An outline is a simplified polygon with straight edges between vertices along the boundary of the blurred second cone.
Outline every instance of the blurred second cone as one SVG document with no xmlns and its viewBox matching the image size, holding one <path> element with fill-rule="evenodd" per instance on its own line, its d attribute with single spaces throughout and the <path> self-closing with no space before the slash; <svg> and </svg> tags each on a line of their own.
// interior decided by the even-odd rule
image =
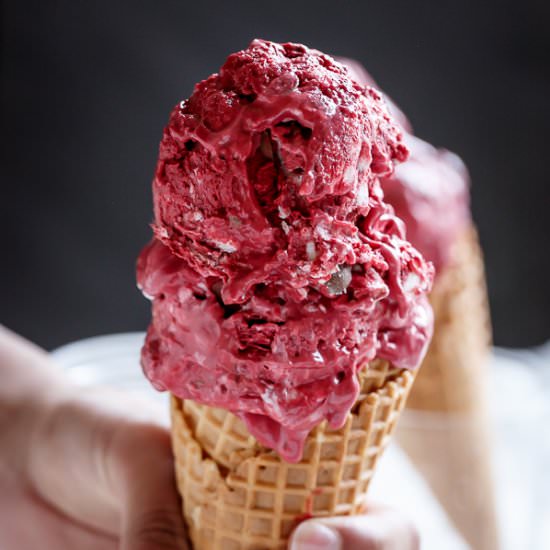
<svg viewBox="0 0 550 550">
<path fill-rule="evenodd" d="M 431 296 L 435 320 L 434 337 L 421 368 L 397 433 L 399 442 L 426 479 L 457 528 L 474 550 L 494 550 L 498 549 L 493 485 L 489 421 L 487 403 L 488 379 L 488 364 L 491 335 L 483 261 L 475 229 L 471 227 L 456 239 L 450 261 L 438 275 Z"/>
</svg>

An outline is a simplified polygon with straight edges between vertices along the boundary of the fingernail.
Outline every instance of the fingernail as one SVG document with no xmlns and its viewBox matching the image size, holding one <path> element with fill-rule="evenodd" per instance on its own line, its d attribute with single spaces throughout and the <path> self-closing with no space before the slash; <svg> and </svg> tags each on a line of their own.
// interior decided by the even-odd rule
<svg viewBox="0 0 550 550">
<path fill-rule="evenodd" d="M 340 535 L 335 531 L 322 524 L 315 522 L 309 521 L 301 524 L 297 527 L 292 537 L 291 542 L 290 550 L 341 550 L 342 544 Z"/>
</svg>

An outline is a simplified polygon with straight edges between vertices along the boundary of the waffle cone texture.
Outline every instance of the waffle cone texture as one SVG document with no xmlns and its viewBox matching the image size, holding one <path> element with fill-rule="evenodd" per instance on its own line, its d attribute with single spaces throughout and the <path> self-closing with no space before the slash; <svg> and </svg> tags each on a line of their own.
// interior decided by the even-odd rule
<svg viewBox="0 0 550 550">
<path fill-rule="evenodd" d="M 474 412 L 485 398 L 488 359 L 491 342 L 491 330 L 483 258 L 476 229 L 473 224 L 459 235 L 451 250 L 449 263 L 437 276 L 430 298 L 434 314 L 434 334 L 408 402 L 408 409 L 450 413 Z"/>
<path fill-rule="evenodd" d="M 314 429 L 307 438 L 302 459 L 298 464 L 287 463 L 274 452 L 262 446 L 248 433 L 244 424 L 230 412 L 179 399 L 173 396 L 171 400 L 172 438 L 178 487 L 183 500 L 183 512 L 195 550 L 223 549 L 228 550 L 284 549 L 293 529 L 300 521 L 312 517 L 356 514 L 361 511 L 365 494 L 377 463 L 394 429 L 414 380 L 415 373 L 394 368 L 387 361 L 375 360 L 360 371 L 361 392 L 343 427 L 337 430 L 330 429 L 325 421 Z"/>
</svg>

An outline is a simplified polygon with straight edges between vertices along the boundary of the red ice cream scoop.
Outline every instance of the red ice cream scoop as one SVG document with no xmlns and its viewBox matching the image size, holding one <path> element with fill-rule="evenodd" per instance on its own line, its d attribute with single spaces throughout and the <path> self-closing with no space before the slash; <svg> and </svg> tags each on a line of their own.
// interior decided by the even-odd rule
<svg viewBox="0 0 550 550">
<path fill-rule="evenodd" d="M 162 140 L 153 188 L 155 213 L 154 238 L 138 259 L 138 283 L 153 303 L 153 318 L 142 353 L 143 370 L 156 388 L 212 406 L 226 408 L 244 420 L 253 436 L 291 462 L 299 460 L 307 433 L 325 418 L 335 428 L 342 425 L 358 394 L 357 370 L 376 357 L 390 359 L 397 367 L 414 368 L 420 363 L 432 332 L 432 314 L 426 299 L 433 277 L 433 268 L 404 238 L 403 224 L 383 200 L 379 178 L 391 175 L 394 163 L 408 157 L 399 126 L 393 121 L 379 92 L 354 81 L 347 69 L 328 56 L 304 46 L 255 40 L 248 48 L 230 56 L 219 72 L 197 85 L 191 97 L 174 108 Z"/>
</svg>

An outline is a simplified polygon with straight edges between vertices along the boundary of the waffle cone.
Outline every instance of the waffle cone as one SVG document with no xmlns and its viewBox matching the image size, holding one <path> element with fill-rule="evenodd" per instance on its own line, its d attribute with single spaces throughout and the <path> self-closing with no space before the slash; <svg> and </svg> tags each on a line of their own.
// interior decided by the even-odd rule
<svg viewBox="0 0 550 550">
<path fill-rule="evenodd" d="M 354 514 L 360 512 L 364 496 L 378 461 L 393 431 L 414 379 L 414 373 L 393 368 L 387 361 L 375 360 L 360 373 L 361 392 L 343 427 L 337 430 L 330 429 L 325 422 L 316 427 L 307 438 L 301 463 L 288 464 L 274 452 L 260 445 L 247 431 L 243 423 L 230 412 L 171 397 L 172 436 L 178 486 L 183 500 L 183 511 L 193 546 L 198 550 L 285 549 L 290 532 L 301 520 L 312 517 Z"/>
<path fill-rule="evenodd" d="M 434 334 L 408 402 L 408 409 L 431 411 L 464 412 L 476 410 L 484 399 L 486 388 L 486 375 L 491 338 L 491 333 L 483 259 L 475 227 L 469 227 L 455 242 L 448 265 L 438 274 L 430 298 L 434 314 Z"/>
<path fill-rule="evenodd" d="M 398 441 L 424 476 L 455 525 L 474 550 L 496 550 L 497 544 L 493 481 L 492 476 L 489 420 L 487 403 L 488 363 L 491 335 L 483 260 L 475 228 L 470 227 L 457 240 L 451 252 L 451 260 L 437 278 L 430 299 L 434 312 L 434 335 L 411 394 L 397 434 Z"/>
</svg>

